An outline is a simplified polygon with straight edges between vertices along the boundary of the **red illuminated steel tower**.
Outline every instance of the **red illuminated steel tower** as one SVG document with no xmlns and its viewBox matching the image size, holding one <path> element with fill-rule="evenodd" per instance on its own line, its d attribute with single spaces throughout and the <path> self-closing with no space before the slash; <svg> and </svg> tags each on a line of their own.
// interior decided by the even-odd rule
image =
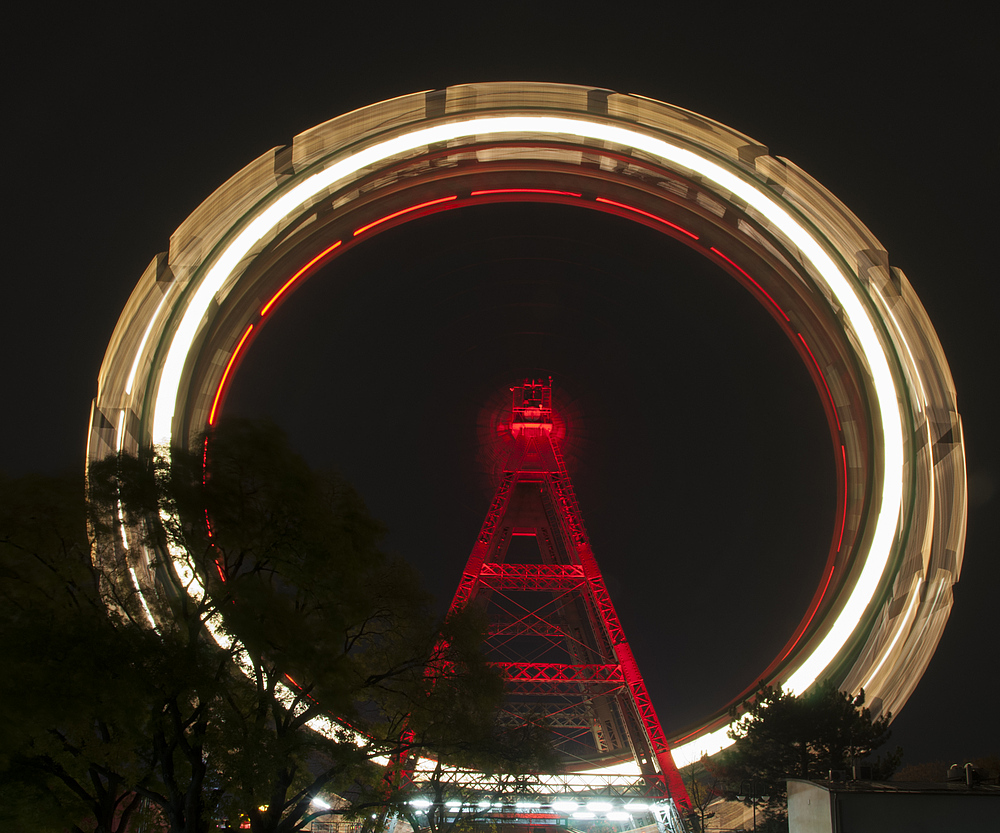
<svg viewBox="0 0 1000 833">
<path fill-rule="evenodd" d="M 638 764 L 638 781 L 648 796 L 671 798 L 676 805 L 689 810 L 690 802 L 589 543 L 580 510 L 554 433 L 550 381 L 527 381 L 511 389 L 513 395 L 506 458 L 500 481 L 452 603 L 452 613 L 474 603 L 486 608 L 490 624 L 487 642 L 488 657 L 505 674 L 506 698 L 500 721 L 511 726 L 534 720 L 551 730 L 566 773 L 594 770 L 632 760 Z"/>
</svg>

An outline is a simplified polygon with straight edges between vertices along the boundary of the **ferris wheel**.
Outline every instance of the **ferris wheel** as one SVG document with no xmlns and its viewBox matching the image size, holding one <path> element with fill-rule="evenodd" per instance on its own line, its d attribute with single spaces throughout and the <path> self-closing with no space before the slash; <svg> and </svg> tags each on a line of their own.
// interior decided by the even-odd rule
<svg viewBox="0 0 1000 833">
<path fill-rule="evenodd" d="M 362 108 L 314 127 L 249 164 L 219 188 L 172 234 L 169 251 L 153 258 L 124 309 L 105 355 L 89 427 L 88 462 L 154 445 L 179 448 L 217 421 L 235 368 L 261 329 L 310 273 L 391 228 L 440 212 L 493 203 L 555 203 L 616 215 L 672 237 L 726 271 L 760 303 L 798 352 L 825 409 L 837 477 L 836 517 L 821 581 L 786 644 L 761 675 L 761 681 L 799 693 L 830 678 L 843 690 L 864 691 L 874 714 L 897 713 L 912 693 L 942 635 L 961 567 L 966 521 L 965 457 L 953 380 L 936 334 L 912 287 L 877 240 L 833 195 L 787 160 L 772 157 L 763 145 L 706 117 L 640 96 L 578 86 L 532 83 L 485 83 L 412 94 Z M 692 732 L 667 739 L 679 767 L 727 746 L 728 708 L 704 715 Z M 160 615 L 149 555 L 126 534 L 115 556 L 125 562 L 153 620 Z M 170 554 L 185 587 L 198 584 L 180 555 Z"/>
</svg>

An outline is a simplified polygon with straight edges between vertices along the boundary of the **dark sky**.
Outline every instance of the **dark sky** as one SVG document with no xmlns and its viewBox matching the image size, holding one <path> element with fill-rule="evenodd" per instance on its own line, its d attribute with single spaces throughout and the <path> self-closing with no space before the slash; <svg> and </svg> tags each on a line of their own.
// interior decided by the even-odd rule
<svg viewBox="0 0 1000 833">
<path fill-rule="evenodd" d="M 1000 753 L 995 597 L 999 582 L 995 406 L 997 287 L 994 263 L 998 165 L 995 50 L 984 27 L 949 19 L 903 21 L 870 13 L 813 21 L 802 11 L 748 8 L 728 23 L 719 10 L 630 16 L 607 7 L 590 15 L 564 8 L 539 15 L 533 4 L 504 4 L 491 13 L 438 4 L 401 13 L 273 11 L 261 16 L 215 13 L 62 18 L 57 29 L 26 21 L 7 56 L 5 355 L 9 381 L 0 467 L 13 474 L 82 466 L 87 418 L 100 361 L 118 315 L 146 264 L 202 199 L 250 160 L 320 121 L 387 97 L 469 81 L 544 80 L 599 86 L 670 101 L 741 130 L 814 175 L 870 227 L 917 290 L 942 340 L 956 380 L 966 433 L 971 505 L 966 560 L 951 621 L 927 673 L 894 727 L 909 762 Z M 786 639 L 818 581 L 833 520 L 831 451 L 818 399 L 792 348 L 758 305 L 731 280 L 675 242 L 630 223 L 568 207 L 465 208 L 406 225 L 353 250 L 307 282 L 259 335 L 235 379 L 226 411 L 273 416 L 313 462 L 342 468 L 390 530 L 386 547 L 418 563 L 443 604 L 447 602 L 489 501 L 476 432 L 485 410 L 520 375 L 550 372 L 571 422 L 575 485 L 597 554 L 667 731 L 719 706 L 754 678 Z"/>
</svg>

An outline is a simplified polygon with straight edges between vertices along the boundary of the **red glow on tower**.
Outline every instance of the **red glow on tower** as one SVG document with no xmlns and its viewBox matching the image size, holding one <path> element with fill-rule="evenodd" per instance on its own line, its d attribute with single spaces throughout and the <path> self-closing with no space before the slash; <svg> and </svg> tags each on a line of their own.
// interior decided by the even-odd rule
<svg viewBox="0 0 1000 833">
<path fill-rule="evenodd" d="M 553 416 L 551 396 L 551 376 L 548 384 L 534 380 L 525 380 L 522 385 L 511 387 L 513 397 L 510 422 L 507 427 L 516 442 L 522 435 L 526 438 L 534 438 L 551 435 L 553 428 Z"/>
<path fill-rule="evenodd" d="M 650 797 L 670 798 L 681 808 L 690 809 L 690 802 L 594 556 L 561 451 L 550 380 L 526 380 L 510 389 L 512 396 L 502 473 L 484 523 L 470 555 L 451 606 L 452 614 L 472 603 L 484 607 L 490 622 L 486 646 L 489 660 L 505 675 L 506 698 L 499 725 L 512 728 L 530 722 L 545 726 L 562 761 L 563 773 L 583 772 L 633 761 L 638 765 L 637 787 Z"/>
</svg>

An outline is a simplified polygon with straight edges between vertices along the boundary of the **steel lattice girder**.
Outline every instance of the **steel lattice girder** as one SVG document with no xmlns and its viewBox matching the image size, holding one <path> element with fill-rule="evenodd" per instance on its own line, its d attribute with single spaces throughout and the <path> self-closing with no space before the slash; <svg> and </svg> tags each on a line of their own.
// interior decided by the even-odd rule
<svg viewBox="0 0 1000 833">
<path fill-rule="evenodd" d="M 586 580 L 582 566 L 574 564 L 567 565 L 501 564 L 485 563 L 480 572 L 480 580 L 485 586 L 495 590 L 550 591 L 556 592 L 576 589 Z"/>
<path fill-rule="evenodd" d="M 519 636 L 528 635 L 549 638 L 572 638 L 566 628 L 557 623 L 553 623 L 534 614 L 530 614 L 523 617 L 491 620 L 487 631 L 488 637 L 506 636 Z"/>
<path fill-rule="evenodd" d="M 549 476 L 549 483 L 560 496 L 556 504 L 563 526 L 577 543 L 577 556 L 587 577 L 591 594 L 598 607 L 604 632 L 613 646 L 615 655 L 631 696 L 620 703 L 626 723 L 630 722 L 629 712 L 634 709 L 644 737 L 656 762 L 654 777 L 635 728 L 627 728 L 641 769 L 647 777 L 661 780 L 666 788 L 666 793 L 680 799 L 682 804 L 688 804 L 687 792 L 682 779 L 675 765 L 659 720 L 617 615 L 587 538 L 582 517 L 560 456 L 560 471 Z"/>
<path fill-rule="evenodd" d="M 574 684 L 584 682 L 613 683 L 625 683 L 625 677 L 619 665 L 577 665 L 557 663 L 528 663 L 506 662 L 491 664 L 503 670 L 506 679 L 512 682 L 538 682 Z"/>
<path fill-rule="evenodd" d="M 627 688 L 623 682 L 599 681 L 584 683 L 578 682 L 540 680 L 505 681 L 505 692 L 510 695 L 542 697 L 564 697 L 570 694 L 591 699 L 595 699 L 612 696 Z M 581 685 L 586 685 L 585 693 L 580 691 Z"/>
<path fill-rule="evenodd" d="M 497 524 L 504 513 L 508 504 L 512 487 L 515 481 L 515 474 L 511 472 L 504 475 L 497 489 L 475 545 L 459 583 L 449 611 L 449 616 L 463 608 L 474 593 L 482 567 L 495 533 Z"/>
<path fill-rule="evenodd" d="M 585 705 L 576 704 L 560 709 L 551 710 L 541 715 L 533 704 L 508 703 L 497 717 L 497 725 L 505 727 L 514 727 L 536 722 L 543 721 L 546 726 L 557 729 L 573 729 L 588 730 L 592 727 L 593 719 L 592 710 Z"/>
<path fill-rule="evenodd" d="M 469 770 L 449 770 L 443 775 L 446 782 L 459 785 L 473 792 L 480 791 L 485 794 L 504 793 L 521 793 L 556 794 L 645 799 L 649 797 L 649 788 L 644 780 L 637 778 L 627 778 L 614 774 L 586 772 L 572 772 L 557 774 L 521 774 L 512 784 L 498 785 L 497 776 Z M 431 775 L 432 770 L 417 770 L 414 774 L 414 783 L 418 784 Z"/>
<path fill-rule="evenodd" d="M 687 804 L 687 795 L 589 545 L 589 540 L 562 454 L 550 432 L 511 431 L 515 443 L 508 448 L 505 470 L 464 571 L 451 608 L 452 613 L 477 599 L 503 618 L 491 628 L 492 664 L 503 672 L 506 695 L 535 701 L 533 706 L 522 703 L 521 708 L 555 733 L 554 744 L 573 760 L 579 760 L 580 746 L 608 762 L 630 752 L 648 789 Z M 507 561 L 508 548 L 513 534 L 535 536 L 542 561 Z M 568 706 L 588 714 L 568 721 L 560 715 Z M 542 637 L 549 647 L 519 640 L 523 637 Z M 570 661 L 541 661 L 557 654 L 565 655 Z M 527 593 L 531 600 L 510 594 Z"/>
</svg>

